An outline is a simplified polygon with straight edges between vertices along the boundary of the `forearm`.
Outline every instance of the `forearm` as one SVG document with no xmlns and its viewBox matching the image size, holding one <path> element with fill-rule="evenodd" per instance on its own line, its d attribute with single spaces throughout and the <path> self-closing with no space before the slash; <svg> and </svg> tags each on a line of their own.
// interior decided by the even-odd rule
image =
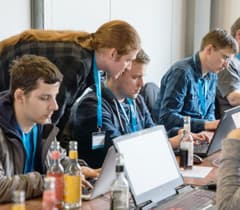
<svg viewBox="0 0 240 210">
<path fill-rule="evenodd" d="M 19 175 L 12 176 L 10 177 L 4 176 L 0 178 L 0 203 L 6 202 L 10 202 L 12 198 L 12 194 L 13 190 L 21 190 L 25 191 L 25 195 L 26 199 L 32 198 L 41 195 L 43 188 L 43 182 L 41 174 L 37 172 L 31 172 L 31 173 Z"/>
<path fill-rule="evenodd" d="M 236 106 L 240 105 L 240 90 L 236 90 L 234 91 L 233 91 L 227 95 L 227 99 L 230 105 L 235 106 Z"/>
</svg>

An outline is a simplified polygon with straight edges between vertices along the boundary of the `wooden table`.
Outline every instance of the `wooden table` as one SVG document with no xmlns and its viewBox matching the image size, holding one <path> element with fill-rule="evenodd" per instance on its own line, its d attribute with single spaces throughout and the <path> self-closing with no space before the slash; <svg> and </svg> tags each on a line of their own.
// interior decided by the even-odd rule
<svg viewBox="0 0 240 210">
<path fill-rule="evenodd" d="M 187 185 L 188 184 L 199 186 L 204 185 L 210 182 L 211 181 L 216 181 L 217 174 L 217 170 L 218 168 L 212 164 L 213 161 L 219 158 L 220 154 L 220 152 L 218 152 L 204 159 L 204 161 L 199 165 L 202 166 L 209 166 L 213 167 L 212 171 L 208 174 L 208 176 L 203 179 L 189 178 L 185 178 L 184 181 Z M 110 199 L 109 195 L 108 195 L 97 198 L 91 201 L 87 201 L 83 202 L 83 204 L 81 210 L 107 210 L 109 209 Z M 41 208 L 42 204 L 41 202 L 41 198 L 38 198 L 26 201 L 26 210 L 42 210 Z M 0 206 L 0 210 L 11 210 L 11 204 L 3 204 L 1 205 Z"/>
</svg>

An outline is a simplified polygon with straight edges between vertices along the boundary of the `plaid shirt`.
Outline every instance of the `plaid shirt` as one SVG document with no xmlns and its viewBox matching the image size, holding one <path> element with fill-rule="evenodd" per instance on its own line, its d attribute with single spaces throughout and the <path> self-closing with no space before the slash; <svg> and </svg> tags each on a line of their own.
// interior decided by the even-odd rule
<svg viewBox="0 0 240 210">
<path fill-rule="evenodd" d="M 92 67 L 93 53 L 72 42 L 65 42 L 59 41 L 55 42 L 31 41 L 21 41 L 14 45 L 5 47 L 2 52 L 0 56 L 0 91 L 5 90 L 9 88 L 9 66 L 14 59 L 19 56 L 26 54 L 33 54 L 42 56 L 46 57 L 51 61 L 59 68 L 62 73 L 64 77 L 63 82 L 62 82 L 57 100 L 59 107 L 58 111 L 55 112 L 52 120 L 55 124 L 56 122 L 61 131 L 65 123 L 68 118 L 69 111 L 76 98 L 83 93 L 84 89 L 94 83 Z"/>
<path fill-rule="evenodd" d="M 163 124 L 168 132 L 169 136 L 173 136 L 176 135 L 178 130 L 183 127 L 183 120 L 184 116 L 191 116 L 191 128 L 192 132 L 199 132 L 204 130 L 204 124 L 205 120 L 215 120 L 215 98 L 216 92 L 217 74 L 208 72 L 205 76 L 202 76 L 199 55 L 198 53 L 191 57 L 185 59 L 174 64 L 164 76 L 161 82 L 161 86 L 157 101 L 154 110 L 154 114 L 159 124 Z M 205 103 L 204 111 L 201 105 L 201 96 L 199 88 L 199 81 L 202 81 L 203 85 L 202 86 L 204 94 L 203 95 Z"/>
</svg>

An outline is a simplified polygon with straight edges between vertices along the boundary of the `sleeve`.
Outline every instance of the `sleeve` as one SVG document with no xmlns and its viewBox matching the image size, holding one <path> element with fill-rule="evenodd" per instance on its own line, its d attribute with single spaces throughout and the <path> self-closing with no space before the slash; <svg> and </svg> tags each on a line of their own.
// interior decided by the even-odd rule
<svg viewBox="0 0 240 210">
<path fill-rule="evenodd" d="M 239 180 L 240 180 L 239 168 L 240 162 L 240 158 L 239 154 L 240 148 L 240 141 L 238 140 L 231 139 L 227 139 L 223 141 L 222 150 L 222 158 L 220 166 L 218 173 L 217 194 L 217 205 L 219 210 L 223 210 L 228 209 L 228 210 L 239 209 L 240 197 L 240 187 L 239 189 L 240 184 Z"/>
<path fill-rule="evenodd" d="M 218 82 L 217 87 L 222 97 L 225 97 L 230 93 L 236 90 L 240 90 L 240 76 L 237 69 L 234 68 L 234 66 L 229 66 L 229 68 L 222 71 L 218 74 Z"/>
<path fill-rule="evenodd" d="M 0 203 L 5 202 L 10 202 L 12 197 L 12 192 L 15 190 L 21 190 L 25 191 L 25 195 L 26 199 L 36 197 L 42 194 L 43 188 L 43 180 L 41 174 L 37 172 L 33 172 L 25 174 L 10 176 L 3 176 L 3 174 L 0 178 Z M 3 169 L 2 164 L 1 167 Z"/>
<path fill-rule="evenodd" d="M 116 119 L 113 113 L 113 111 L 110 104 L 108 103 L 104 103 L 102 109 L 103 107 L 103 130 L 106 131 L 106 137 L 105 146 L 107 149 L 113 144 L 112 140 L 117 137 L 122 135 L 121 130 L 119 123 L 115 123 Z"/>
<path fill-rule="evenodd" d="M 181 127 L 183 127 L 183 117 L 181 113 L 184 103 L 187 91 L 188 80 L 185 69 L 175 69 L 172 71 L 166 76 L 162 82 L 161 86 L 164 86 L 164 94 L 159 95 L 157 100 L 157 105 L 160 107 L 158 115 L 158 123 L 164 125 L 170 137 L 173 136 L 177 135 L 177 130 Z M 161 93 L 162 89 L 160 92 Z"/>
</svg>

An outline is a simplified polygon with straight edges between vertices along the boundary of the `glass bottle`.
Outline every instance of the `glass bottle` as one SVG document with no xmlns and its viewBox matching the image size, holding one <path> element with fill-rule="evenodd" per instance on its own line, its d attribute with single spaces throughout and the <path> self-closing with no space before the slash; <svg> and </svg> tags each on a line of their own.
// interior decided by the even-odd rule
<svg viewBox="0 0 240 210">
<path fill-rule="evenodd" d="M 51 164 L 47 172 L 47 177 L 54 177 L 55 179 L 55 191 L 56 201 L 56 205 L 60 210 L 63 206 L 64 196 L 64 169 L 60 161 L 60 154 L 61 156 L 60 149 L 60 145 L 58 141 L 53 141 L 51 144 L 50 148 L 51 154 Z"/>
<path fill-rule="evenodd" d="M 24 191 L 16 190 L 14 192 L 13 190 L 12 200 L 13 202 L 11 210 L 23 210 L 27 209 L 25 207 L 25 193 Z"/>
<path fill-rule="evenodd" d="M 129 208 L 129 185 L 127 179 L 125 178 L 124 171 L 124 162 L 123 157 L 121 154 L 117 153 L 116 162 L 116 177 L 111 186 L 111 210 L 128 210 Z"/>
<path fill-rule="evenodd" d="M 76 141 L 70 141 L 69 144 L 69 162 L 66 168 L 64 176 L 65 185 L 64 200 L 64 206 L 66 209 L 75 208 L 81 207 L 81 203 L 82 203 L 81 199 L 82 191 L 81 186 L 82 178 L 81 180 L 82 175 L 81 168 L 78 162 L 78 158 L 77 143 Z"/>
<path fill-rule="evenodd" d="M 184 169 L 191 169 L 193 165 L 193 139 L 191 133 L 191 118 L 188 116 L 184 116 L 184 128 L 183 133 L 180 144 L 180 167 Z"/>
<path fill-rule="evenodd" d="M 57 210 L 56 206 L 56 202 L 55 185 L 55 178 L 53 177 L 45 177 L 44 180 L 44 188 L 42 202 L 42 210 Z"/>
</svg>

